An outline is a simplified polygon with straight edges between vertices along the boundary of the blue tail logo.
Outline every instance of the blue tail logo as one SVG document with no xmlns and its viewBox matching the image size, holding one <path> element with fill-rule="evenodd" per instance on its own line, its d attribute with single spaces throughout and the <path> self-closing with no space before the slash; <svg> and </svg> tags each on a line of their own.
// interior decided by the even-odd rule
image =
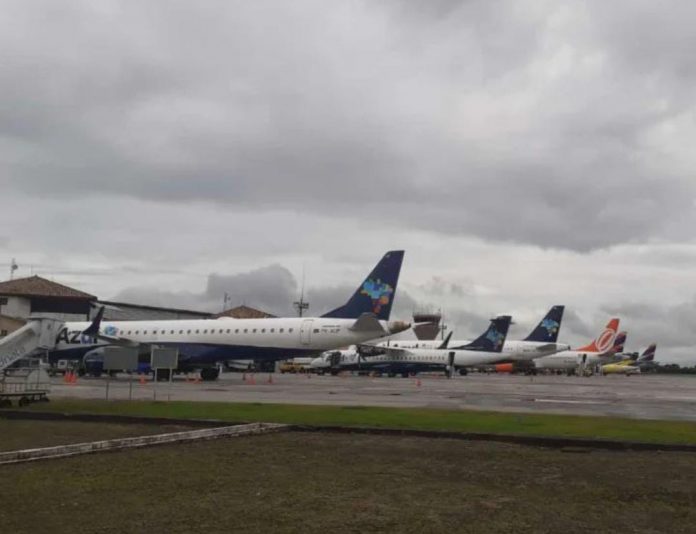
<svg viewBox="0 0 696 534">
<path fill-rule="evenodd" d="M 500 316 L 493 319 L 485 332 L 475 340 L 465 345 L 452 348 L 458 349 L 493 352 L 501 352 L 503 348 L 505 341 L 511 322 L 511 316 Z"/>
<path fill-rule="evenodd" d="M 544 319 L 542 322 L 542 327 L 546 329 L 548 335 L 551 336 L 555 334 L 559 331 L 560 325 L 558 322 L 551 319 Z"/>
<path fill-rule="evenodd" d="M 500 332 L 493 326 L 489 330 L 486 337 L 493 345 L 494 351 L 498 351 L 502 346 L 505 339 L 505 335 Z"/>
<path fill-rule="evenodd" d="M 378 279 L 377 281 L 368 278 L 364 283 L 360 292 L 363 295 L 369 296 L 372 301 L 372 312 L 378 316 L 383 306 L 387 306 L 391 300 L 391 296 L 394 292 L 394 289 L 389 284 L 385 283 Z"/>
<path fill-rule="evenodd" d="M 369 313 L 374 314 L 378 320 L 389 320 L 391 310 L 396 293 L 399 275 L 404 255 L 403 251 L 398 250 L 387 252 L 375 267 L 357 288 L 351 298 L 343 305 L 323 315 L 322 317 L 333 318 L 347 318 L 358 319 L 362 314 Z"/>
<path fill-rule="evenodd" d="M 555 343 L 557 340 L 564 312 L 564 305 L 557 305 L 552 307 L 546 315 L 533 331 L 523 340 L 526 341 L 548 343 Z"/>
</svg>

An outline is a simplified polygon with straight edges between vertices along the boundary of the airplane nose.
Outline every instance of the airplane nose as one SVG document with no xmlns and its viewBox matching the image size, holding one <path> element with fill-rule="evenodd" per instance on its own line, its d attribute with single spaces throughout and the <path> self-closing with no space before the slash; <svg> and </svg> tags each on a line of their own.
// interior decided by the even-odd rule
<svg viewBox="0 0 696 534">
<path fill-rule="evenodd" d="M 388 329 L 390 334 L 395 334 L 407 330 L 411 327 L 410 323 L 403 321 L 393 321 L 388 323 Z"/>
</svg>

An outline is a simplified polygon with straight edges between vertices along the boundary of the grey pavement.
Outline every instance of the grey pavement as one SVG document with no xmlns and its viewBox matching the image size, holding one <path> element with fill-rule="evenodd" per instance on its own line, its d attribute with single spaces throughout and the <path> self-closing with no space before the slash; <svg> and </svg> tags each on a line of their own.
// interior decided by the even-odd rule
<svg viewBox="0 0 696 534">
<path fill-rule="evenodd" d="M 172 384 L 147 382 L 141 386 L 136 379 L 132 385 L 133 399 L 153 399 L 155 392 L 158 400 L 280 403 L 325 405 L 410 407 L 483 410 L 615 416 L 643 419 L 681 420 L 696 421 L 696 377 L 658 375 L 573 377 L 470 374 L 449 379 L 439 376 L 423 376 L 419 378 L 391 378 L 383 377 L 262 374 L 248 375 L 225 373 L 217 382 L 199 383 L 187 382 L 178 376 Z M 64 384 L 60 378 L 54 378 L 51 398 L 105 399 L 106 378 L 82 378 L 74 385 Z M 115 400 L 129 398 L 128 378 L 124 375 L 111 380 L 108 397 Z"/>
</svg>

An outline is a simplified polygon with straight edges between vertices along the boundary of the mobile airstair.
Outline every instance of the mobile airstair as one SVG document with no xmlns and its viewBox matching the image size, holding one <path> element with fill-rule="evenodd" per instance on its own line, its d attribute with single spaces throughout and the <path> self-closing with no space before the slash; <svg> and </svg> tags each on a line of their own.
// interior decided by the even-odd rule
<svg viewBox="0 0 696 534">
<path fill-rule="evenodd" d="M 47 400 L 46 396 L 50 389 L 50 378 L 40 359 L 36 357 L 40 353 L 54 348 L 57 335 L 63 324 L 59 319 L 34 317 L 23 327 L 0 340 L 0 407 L 10 407 L 14 399 L 21 407 L 35 401 Z"/>
</svg>

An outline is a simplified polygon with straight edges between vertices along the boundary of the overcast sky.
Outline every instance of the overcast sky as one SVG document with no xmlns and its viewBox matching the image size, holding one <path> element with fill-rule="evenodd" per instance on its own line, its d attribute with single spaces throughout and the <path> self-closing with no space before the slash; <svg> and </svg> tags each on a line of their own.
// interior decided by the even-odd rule
<svg viewBox="0 0 696 534">
<path fill-rule="evenodd" d="M 522 336 L 552 304 L 566 304 L 569 313 L 561 337 L 574 345 L 595 336 L 612 313 L 621 316 L 631 351 L 657 341 L 659 360 L 696 363 L 696 178 L 696 59 L 696 4 L 690 2 L 616 1 L 300 1 L 0 1 L 0 267 L 9 275 L 10 259 L 17 258 L 19 276 L 37 273 L 106 298 L 218 311 L 227 291 L 235 304 L 243 303 L 290 314 L 304 275 L 312 312 L 319 314 L 341 303 L 387 249 L 404 248 L 406 255 L 395 311 L 407 320 L 414 307 L 442 308 L 458 338 L 475 334 L 493 313 L 511 312 L 517 320 L 512 335 Z"/>
</svg>

